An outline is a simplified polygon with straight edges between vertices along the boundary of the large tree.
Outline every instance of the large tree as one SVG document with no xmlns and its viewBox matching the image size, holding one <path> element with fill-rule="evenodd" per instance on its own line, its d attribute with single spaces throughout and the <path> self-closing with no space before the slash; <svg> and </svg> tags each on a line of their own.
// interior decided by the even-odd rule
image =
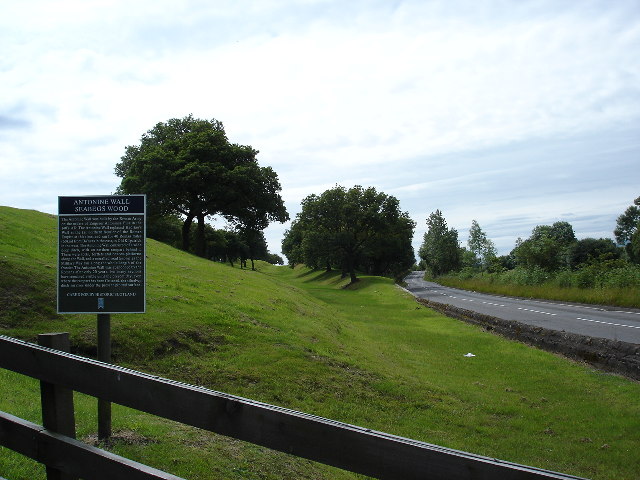
<svg viewBox="0 0 640 480">
<path fill-rule="evenodd" d="M 377 191 L 372 187 L 366 188 L 355 186 L 349 189 L 337 186 L 319 195 L 310 195 L 303 200 L 302 209 L 285 235 L 283 242 L 283 250 L 290 264 L 303 262 L 311 267 L 331 269 L 332 265 L 340 268 L 349 275 L 352 282 L 357 281 L 356 269 L 365 266 L 376 269 L 378 274 L 397 273 L 390 270 L 410 268 L 414 261 L 411 240 L 415 225 L 406 212 L 401 212 L 396 198 Z"/>
<path fill-rule="evenodd" d="M 248 218 L 253 215 L 260 217 L 259 225 L 263 228 L 272 220 L 283 221 L 288 218 L 279 194 L 280 188 L 275 172 L 267 167 L 260 167 L 256 159 L 257 151 L 253 147 L 229 143 L 221 121 L 197 119 L 190 115 L 181 119 L 171 119 L 166 122 L 160 122 L 142 136 L 139 145 L 126 146 L 124 155 L 114 170 L 122 179 L 118 193 L 146 193 L 150 213 L 157 215 L 179 215 L 183 219 L 182 234 L 182 248 L 189 251 L 191 226 L 195 218 L 198 223 L 196 242 L 196 254 L 205 256 L 205 221 L 208 216 L 221 215 L 230 218 Z M 270 203 L 265 207 L 257 204 L 266 196 L 271 196 Z M 257 208 L 261 209 L 259 214 L 251 213 Z"/>
<path fill-rule="evenodd" d="M 427 217 L 427 230 L 424 235 L 422 244 L 419 250 L 419 255 L 431 273 L 436 276 L 445 274 L 460 268 L 462 260 L 461 250 L 459 244 L 457 230 L 448 228 L 446 221 L 439 209 L 434 212 Z"/>
</svg>

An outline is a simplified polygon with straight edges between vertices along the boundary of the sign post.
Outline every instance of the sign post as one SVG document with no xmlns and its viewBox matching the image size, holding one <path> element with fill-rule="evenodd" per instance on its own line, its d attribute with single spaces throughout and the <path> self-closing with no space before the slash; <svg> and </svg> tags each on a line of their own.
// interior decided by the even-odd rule
<svg viewBox="0 0 640 480">
<path fill-rule="evenodd" d="M 144 313 L 146 305 L 146 195 L 113 195 L 109 196 L 78 196 L 58 197 L 58 258 L 57 281 L 57 313 L 97 313 L 98 351 L 98 360 L 111 363 L 111 339 L 110 322 L 112 313 Z M 111 403 L 98 399 L 98 438 L 106 441 L 111 435 Z"/>
</svg>

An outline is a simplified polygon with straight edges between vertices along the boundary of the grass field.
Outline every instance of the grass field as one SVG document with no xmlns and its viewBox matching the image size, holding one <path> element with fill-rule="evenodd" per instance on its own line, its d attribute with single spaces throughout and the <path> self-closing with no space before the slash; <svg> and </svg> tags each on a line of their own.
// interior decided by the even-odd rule
<svg viewBox="0 0 640 480">
<path fill-rule="evenodd" d="M 199 259 L 153 241 L 148 241 L 147 314 L 112 316 L 114 358 L 118 364 L 189 383 L 452 448 L 595 479 L 637 479 L 640 471 L 640 384 L 489 334 L 478 328 L 442 316 L 422 306 L 387 279 L 369 276 L 347 289 L 340 275 L 259 264 L 257 273 Z M 115 406 L 113 452 L 190 479 L 362 478 L 352 474 Z M 70 331 L 73 351 L 90 356 L 95 352 L 95 316 L 55 314 L 55 218 L 44 214 L 0 207 L 0 333 L 33 341 L 39 332 Z M 40 423 L 38 382 L 0 370 L 0 410 Z M 0 448 L 0 476 L 13 479 L 44 479 L 43 467 Z M 95 400 L 76 394 L 78 436 L 90 441 L 96 430 Z"/>
</svg>

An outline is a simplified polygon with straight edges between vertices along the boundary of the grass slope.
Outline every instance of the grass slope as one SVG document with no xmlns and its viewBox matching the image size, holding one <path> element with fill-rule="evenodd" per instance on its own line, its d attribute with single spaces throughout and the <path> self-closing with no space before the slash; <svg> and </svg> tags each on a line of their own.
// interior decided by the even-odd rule
<svg viewBox="0 0 640 480">
<path fill-rule="evenodd" d="M 455 288 L 492 294 L 561 301 L 599 305 L 604 305 L 636 308 L 640 308 L 640 289 L 633 282 L 632 276 L 638 277 L 639 268 L 634 266 L 626 269 L 619 269 L 615 274 L 622 279 L 621 283 L 629 283 L 624 287 L 600 287 L 580 288 L 573 286 L 560 286 L 557 278 L 553 278 L 538 285 L 530 285 L 514 283 L 508 280 L 500 281 L 496 275 L 491 274 L 468 278 L 464 278 L 454 275 L 441 276 L 433 280 L 441 284 Z M 572 275 L 571 273 L 565 272 L 560 275 Z"/>
<path fill-rule="evenodd" d="M 119 364 L 190 383 L 453 448 L 596 479 L 634 479 L 640 469 L 640 385 L 495 336 L 427 310 L 385 278 L 367 277 L 348 289 L 338 275 L 260 264 L 258 273 L 205 261 L 149 240 L 148 245 L 148 314 L 114 316 L 112 322 L 115 361 Z M 356 478 L 351 474 L 115 406 L 114 410 L 115 452 L 189 479 L 228 478 Z M 30 340 L 46 331 L 70 331 L 74 351 L 91 356 L 95 349 L 95 316 L 55 314 L 55 218 L 44 214 L 0 207 L 0 333 Z M 0 410 L 40 422 L 37 382 L 0 370 Z M 0 449 L 0 476 L 17 479 L 44 478 L 43 467 Z M 89 440 L 95 432 L 95 400 L 76 394 L 78 436 Z M 472 351 L 477 357 L 462 356 Z"/>
</svg>

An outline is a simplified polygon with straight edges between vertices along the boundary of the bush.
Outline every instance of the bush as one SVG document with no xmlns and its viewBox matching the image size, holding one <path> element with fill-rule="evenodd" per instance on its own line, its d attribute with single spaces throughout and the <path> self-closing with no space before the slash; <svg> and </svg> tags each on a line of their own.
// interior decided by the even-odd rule
<svg viewBox="0 0 640 480">
<path fill-rule="evenodd" d="M 569 270 L 560 270 L 556 275 L 553 281 L 553 283 L 559 287 L 564 288 L 569 288 L 577 286 L 576 275 Z"/>
<path fill-rule="evenodd" d="M 640 266 L 628 264 L 630 265 L 621 267 L 608 271 L 602 272 L 599 278 L 601 285 L 598 286 L 609 288 L 640 288 Z"/>
<path fill-rule="evenodd" d="M 501 278 L 502 282 L 516 285 L 533 286 L 542 284 L 550 278 L 550 273 L 539 267 L 536 266 L 528 268 L 518 267 L 503 274 L 501 274 Z"/>
</svg>

